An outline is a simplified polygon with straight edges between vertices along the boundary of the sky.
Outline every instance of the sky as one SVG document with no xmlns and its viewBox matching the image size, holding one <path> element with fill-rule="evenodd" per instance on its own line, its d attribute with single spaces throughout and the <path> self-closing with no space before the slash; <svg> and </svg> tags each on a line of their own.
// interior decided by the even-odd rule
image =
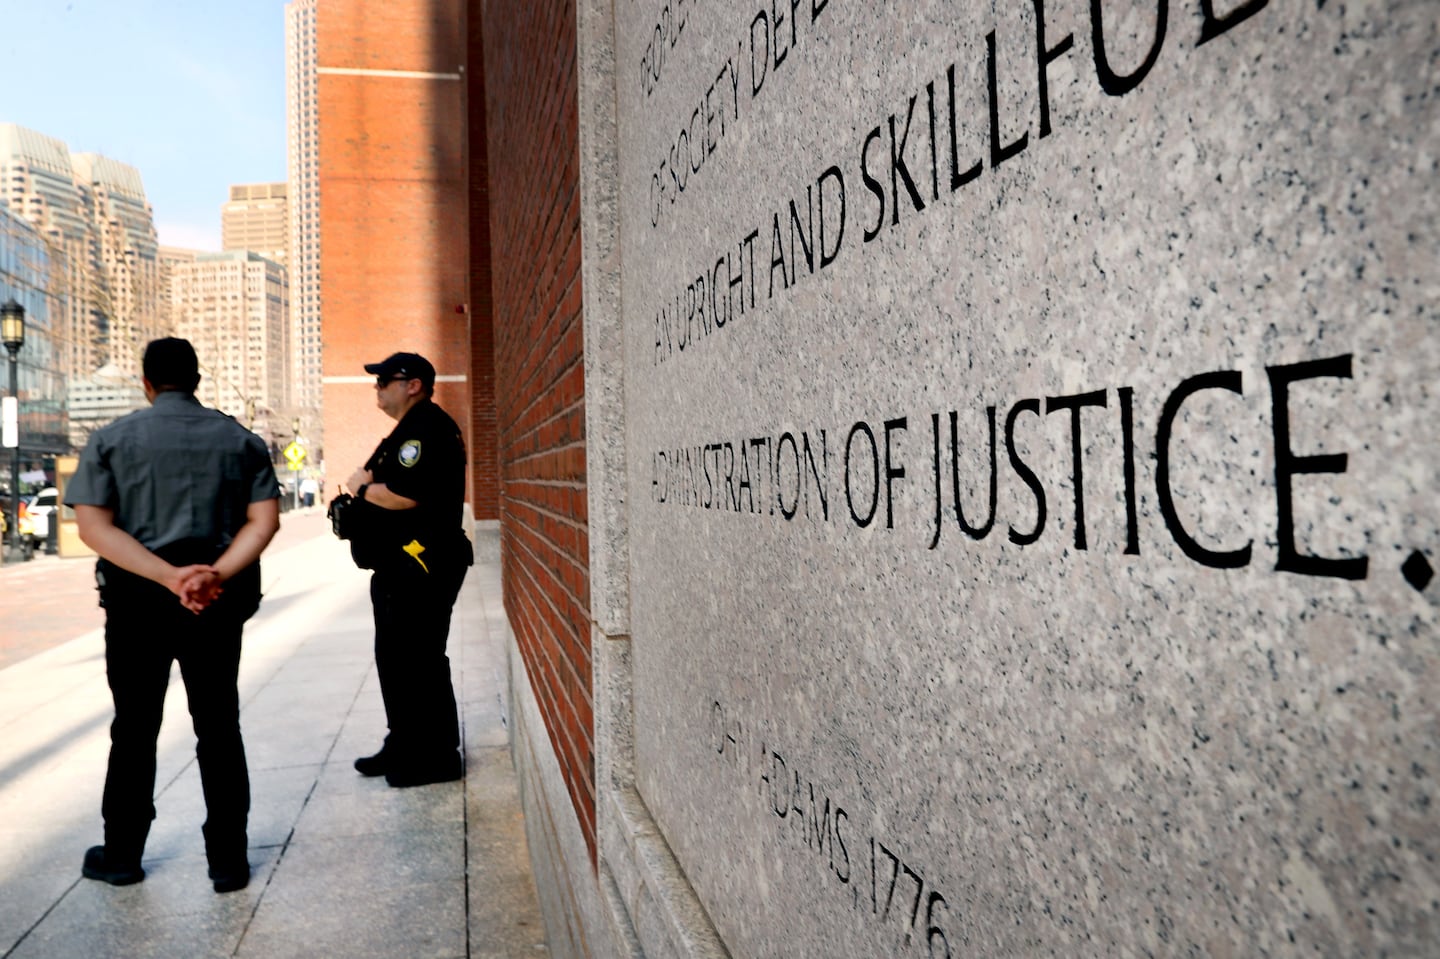
<svg viewBox="0 0 1440 959">
<path fill-rule="evenodd" d="M 232 184 L 285 181 L 286 177 L 285 48 L 283 0 L 0 0 L 0 122 L 13 122 L 64 141 L 72 153 L 94 152 L 133 165 L 141 175 L 162 245 L 220 250 L 220 209 Z"/>
</svg>

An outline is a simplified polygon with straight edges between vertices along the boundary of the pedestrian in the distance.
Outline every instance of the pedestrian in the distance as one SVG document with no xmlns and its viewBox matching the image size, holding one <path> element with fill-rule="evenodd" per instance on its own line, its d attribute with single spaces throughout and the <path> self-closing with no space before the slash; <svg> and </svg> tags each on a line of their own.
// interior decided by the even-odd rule
<svg viewBox="0 0 1440 959">
<path fill-rule="evenodd" d="M 152 406 L 121 418 L 91 435 L 64 498 L 74 507 L 80 538 L 100 556 L 95 568 L 105 623 L 106 669 L 115 709 L 103 802 L 104 844 L 86 850 L 82 870 L 84 876 L 120 886 L 143 880 L 142 853 L 155 812 L 156 747 L 172 662 L 179 662 L 197 742 L 196 753 L 207 811 L 203 831 L 210 875 L 216 893 L 237 890 L 248 885 L 247 834 L 250 789 L 240 725 L 237 683 L 243 625 L 260 604 L 260 555 L 279 527 L 279 488 L 264 441 L 222 413 L 202 406 L 193 395 L 199 381 L 197 354 L 187 340 L 165 337 L 148 343 L 143 360 L 144 391 Z"/>
<path fill-rule="evenodd" d="M 345 486 L 356 498 L 364 532 L 351 541 L 356 563 L 373 571 L 370 589 L 375 620 L 375 659 L 389 731 L 378 753 L 355 760 L 355 768 L 365 776 L 384 775 L 391 786 L 401 787 L 456 780 L 463 775 L 457 711 L 446 647 L 452 610 L 474 552 L 462 529 L 466 465 L 463 437 L 455 421 L 432 400 L 436 371 L 427 359 L 414 353 L 398 353 L 363 368 L 376 376 L 377 406 L 398 423 L 365 463 L 350 476 Z"/>
<path fill-rule="evenodd" d="M 299 490 L 303 507 L 308 508 L 315 506 L 320 489 L 320 484 L 314 477 L 308 476 L 300 481 Z"/>
</svg>

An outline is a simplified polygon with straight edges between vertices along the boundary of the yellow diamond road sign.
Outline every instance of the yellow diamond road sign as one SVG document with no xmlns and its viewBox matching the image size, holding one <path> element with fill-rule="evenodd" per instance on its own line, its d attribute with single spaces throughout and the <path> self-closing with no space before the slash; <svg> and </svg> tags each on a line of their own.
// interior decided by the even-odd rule
<svg viewBox="0 0 1440 959">
<path fill-rule="evenodd" d="M 283 449 L 283 454 L 292 470 L 298 470 L 306 458 L 306 451 L 297 441 L 293 441 Z"/>
</svg>

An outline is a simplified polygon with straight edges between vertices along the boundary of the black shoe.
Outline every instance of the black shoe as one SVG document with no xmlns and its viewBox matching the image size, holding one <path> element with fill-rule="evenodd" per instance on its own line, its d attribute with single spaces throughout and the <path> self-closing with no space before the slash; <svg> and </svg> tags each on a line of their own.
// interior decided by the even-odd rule
<svg viewBox="0 0 1440 959">
<path fill-rule="evenodd" d="M 117 886 L 129 885 L 140 882 L 145 878 L 145 874 L 138 861 L 131 863 L 112 861 L 106 856 L 106 849 L 102 844 L 88 848 L 83 858 L 82 873 L 84 877 L 101 881 Z"/>
<path fill-rule="evenodd" d="M 387 757 L 384 747 L 374 755 L 357 758 L 354 762 L 354 767 L 361 775 L 369 777 L 384 775 L 387 771 Z"/>
<path fill-rule="evenodd" d="M 250 877 L 250 868 L 247 861 L 222 867 L 211 867 L 208 874 L 213 883 L 215 893 L 227 893 L 243 889 L 248 885 Z"/>
<path fill-rule="evenodd" d="M 388 770 L 386 774 L 386 781 L 392 787 L 402 788 L 454 781 L 461 779 L 464 773 L 463 760 L 457 753 L 452 757 L 421 764 L 411 764 Z"/>
</svg>

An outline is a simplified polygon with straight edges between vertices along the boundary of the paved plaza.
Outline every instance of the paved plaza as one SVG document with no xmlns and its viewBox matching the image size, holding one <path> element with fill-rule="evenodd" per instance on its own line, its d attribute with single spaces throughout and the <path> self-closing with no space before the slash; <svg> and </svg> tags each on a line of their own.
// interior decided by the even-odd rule
<svg viewBox="0 0 1440 959">
<path fill-rule="evenodd" d="M 252 779 L 249 858 L 254 874 L 248 889 L 220 896 L 211 890 L 200 829 L 204 810 L 184 694 L 175 669 L 159 746 L 157 817 L 144 855 L 145 882 L 119 888 L 80 878 L 81 855 L 102 838 L 99 810 L 112 711 L 105 678 L 101 622 L 88 581 L 91 561 L 46 557 L 0 570 L 0 613 L 8 656 L 0 669 L 0 959 L 43 957 L 509 957 L 546 955 L 506 730 L 504 620 L 497 564 L 473 567 L 457 605 L 449 649 L 463 729 L 467 774 L 463 781 L 401 790 L 356 774 L 351 761 L 378 748 L 386 728 L 372 657 L 368 581 L 315 512 L 286 514 L 278 539 L 264 558 L 265 601 L 247 628 L 240 680 L 242 722 Z M 37 653 L 27 620 L 53 644 Z M 56 640 L 70 623 L 74 636 Z"/>
</svg>

